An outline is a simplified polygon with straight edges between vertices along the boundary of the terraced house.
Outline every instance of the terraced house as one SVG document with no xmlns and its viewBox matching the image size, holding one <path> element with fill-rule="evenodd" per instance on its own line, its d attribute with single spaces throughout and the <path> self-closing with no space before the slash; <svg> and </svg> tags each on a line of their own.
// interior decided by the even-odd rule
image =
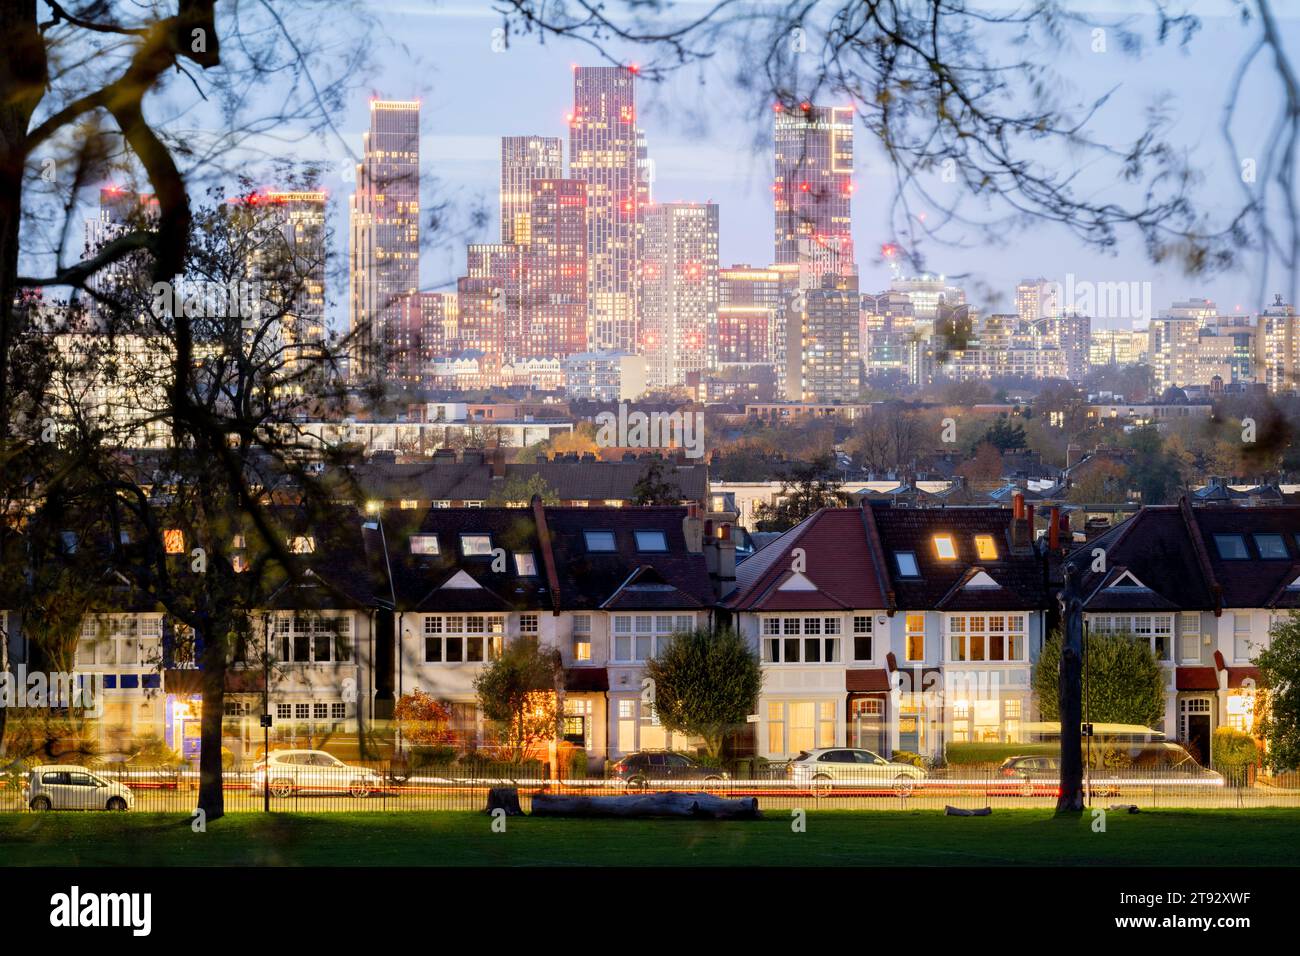
<svg viewBox="0 0 1300 956">
<path fill-rule="evenodd" d="M 1036 545 L 1031 539 L 1032 517 L 1020 499 L 1013 510 L 994 508 L 907 509 L 866 502 L 861 508 L 820 510 L 739 566 L 736 591 L 723 602 L 762 657 L 765 679 L 759 710 L 757 752 L 775 759 L 818 747 L 851 746 L 887 753 L 901 750 L 938 757 L 947 741 L 1019 741 L 1023 722 L 1031 720 L 1030 674 L 1048 628 L 1048 577 L 1058 536 Z"/>
<path fill-rule="evenodd" d="M 618 508 L 545 507 L 536 498 L 529 508 L 430 509 L 418 521 L 398 524 L 401 513 L 389 514 L 384 533 L 393 562 L 398 655 L 392 673 L 380 661 L 376 676 L 377 687 L 391 686 L 397 697 L 417 688 L 453 704 L 453 730 L 462 746 L 484 745 L 489 739 L 472 683 L 508 641 L 527 635 L 560 652 L 564 673 L 565 741 L 585 748 L 593 766 L 635 750 L 683 747 L 687 742 L 662 728 L 642 692 L 642 666 L 675 632 L 711 626 L 718 576 L 734 573 L 734 551 L 729 538 L 704 537 L 705 523 L 694 509 L 676 507 Z"/>
<path fill-rule="evenodd" d="M 1179 505 L 1148 507 L 1070 556 L 1073 563 L 1087 571 L 1082 578 L 1085 618 L 1090 631 L 1127 633 L 1149 642 L 1166 676 L 1166 704 L 1163 730 L 1170 739 L 1178 739 L 1204 764 L 1211 760 L 1212 731 L 1221 726 L 1253 732 L 1255 690 L 1259 675 L 1251 660 L 1269 643 L 1271 626 L 1300 606 L 1300 508 L 1293 506 L 1253 507 L 1192 507 L 1185 498 Z"/>
</svg>

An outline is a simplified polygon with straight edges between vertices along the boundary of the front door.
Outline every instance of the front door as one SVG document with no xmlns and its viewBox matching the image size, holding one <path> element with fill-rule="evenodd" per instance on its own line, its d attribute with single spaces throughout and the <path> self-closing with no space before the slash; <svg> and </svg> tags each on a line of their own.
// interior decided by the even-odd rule
<svg viewBox="0 0 1300 956">
<path fill-rule="evenodd" d="M 1184 698 L 1181 702 L 1181 738 L 1186 748 L 1195 760 L 1203 766 L 1208 766 L 1211 758 L 1210 749 L 1212 729 L 1211 713 L 1213 704 L 1210 698 Z"/>
</svg>

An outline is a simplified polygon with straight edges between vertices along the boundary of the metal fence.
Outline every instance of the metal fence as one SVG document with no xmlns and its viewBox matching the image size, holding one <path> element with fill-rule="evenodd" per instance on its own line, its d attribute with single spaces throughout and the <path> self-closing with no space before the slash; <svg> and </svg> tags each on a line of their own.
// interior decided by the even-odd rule
<svg viewBox="0 0 1300 956">
<path fill-rule="evenodd" d="M 329 766 L 238 766 L 226 769 L 223 780 L 226 812 L 321 812 L 482 811 L 491 788 L 515 788 L 525 812 L 535 792 L 605 795 L 665 790 L 704 791 L 727 797 L 757 796 L 760 809 L 941 810 L 948 805 L 962 809 L 1054 807 L 1060 783 L 1053 777 L 1004 776 L 993 767 L 951 767 L 934 770 L 837 771 L 811 776 L 779 764 L 741 774 L 705 771 L 712 779 L 699 776 L 659 779 L 625 779 L 609 776 L 555 778 L 545 766 L 478 765 L 414 768 L 382 763 Z M 77 768 L 45 768 L 33 788 L 29 772 L 0 778 L 0 810 L 51 809 L 106 809 L 189 814 L 197 802 L 198 774 L 190 768 L 91 768 L 84 774 Z M 1134 805 L 1143 808 L 1211 808 L 1300 807 L 1300 774 L 1274 778 L 1252 775 L 1229 780 L 1218 774 L 1128 770 L 1091 774 L 1087 790 L 1091 807 Z"/>
</svg>

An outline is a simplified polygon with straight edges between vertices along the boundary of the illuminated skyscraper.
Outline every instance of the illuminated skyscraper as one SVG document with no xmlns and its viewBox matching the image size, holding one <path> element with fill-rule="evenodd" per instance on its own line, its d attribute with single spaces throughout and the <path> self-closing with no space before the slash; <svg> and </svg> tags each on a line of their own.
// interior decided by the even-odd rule
<svg viewBox="0 0 1300 956">
<path fill-rule="evenodd" d="M 508 136 L 501 139 L 500 230 L 501 242 L 527 244 L 529 240 L 528 218 L 532 201 L 531 184 L 536 180 L 554 180 L 563 178 L 562 141 L 558 138 L 535 136 Z"/>
<path fill-rule="evenodd" d="M 642 270 L 643 316 L 642 350 L 649 359 L 648 379 L 651 387 L 681 385 L 690 372 L 701 372 L 715 365 L 709 348 L 715 342 L 718 301 L 718 208 L 717 204 L 677 202 L 651 205 L 646 212 L 644 254 Z"/>
<path fill-rule="evenodd" d="M 640 172 L 633 69 L 618 67 L 576 67 L 574 73 L 574 107 L 570 119 L 569 176 L 587 185 L 588 323 L 590 344 L 596 350 L 634 351 L 638 344 L 638 257 L 641 238 L 641 209 L 639 198 L 645 188 Z"/>
<path fill-rule="evenodd" d="M 801 307 L 798 313 L 792 313 L 788 327 L 786 394 L 788 401 L 841 402 L 859 400 L 861 390 L 861 367 L 859 345 L 859 326 L 860 298 L 856 276 L 837 276 L 827 274 L 821 288 L 807 291 L 795 298 Z"/>
<path fill-rule="evenodd" d="M 105 187 L 100 190 L 98 215 L 85 221 L 85 240 L 83 258 L 91 258 L 101 250 L 104 245 L 138 227 L 152 224 L 157 219 L 158 207 L 156 197 L 137 193 L 120 187 Z M 133 281 L 147 262 L 146 253 L 133 253 L 107 265 L 89 277 L 88 286 L 100 294 L 111 297 L 126 281 Z M 97 327 L 102 327 L 107 320 L 111 308 L 92 295 L 89 299 L 89 312 Z"/>
<path fill-rule="evenodd" d="M 421 291 L 398 298 L 400 315 L 391 356 L 390 378 L 407 385 L 426 388 L 432 387 L 433 362 L 448 351 L 455 341 L 458 311 L 458 296 L 454 293 Z"/>
<path fill-rule="evenodd" d="M 283 341 L 287 347 L 297 350 L 322 343 L 325 337 L 326 192 L 317 190 L 271 191 L 266 194 L 293 255 L 294 300 L 282 319 Z"/>
<path fill-rule="evenodd" d="M 819 288 L 822 274 L 846 275 L 855 274 L 850 212 L 853 189 L 853 111 L 849 108 L 815 106 L 805 103 L 789 111 L 777 104 L 774 123 L 774 149 L 775 263 L 780 264 L 804 263 L 807 274 L 800 279 L 804 288 Z"/>
<path fill-rule="evenodd" d="M 467 275 L 458 280 L 458 345 L 461 350 L 477 350 L 484 355 L 483 368 L 489 372 L 499 369 L 505 361 L 508 331 L 519 323 L 520 285 L 522 272 L 523 248 L 514 244 L 472 244 L 467 247 Z"/>
<path fill-rule="evenodd" d="M 780 273 L 772 269 L 753 268 L 747 265 L 733 265 L 719 271 L 719 300 L 714 353 L 717 366 L 773 364 L 776 356 L 775 340 L 777 315 L 781 307 L 781 290 Z"/>
<path fill-rule="evenodd" d="M 577 179 L 534 179 L 530 185 L 529 223 L 530 233 L 527 244 L 522 246 L 522 288 L 518 322 L 510 326 L 507 337 L 507 353 L 512 359 L 562 357 L 587 350 L 587 270 L 586 185 Z"/>
<path fill-rule="evenodd" d="M 349 324 L 353 340 L 352 357 L 354 377 L 365 377 L 384 371 L 393 336 L 401 317 L 400 297 L 416 292 L 419 282 L 419 102 L 370 101 L 370 129 L 364 136 L 362 161 L 357 168 L 357 186 L 350 205 Z"/>
</svg>

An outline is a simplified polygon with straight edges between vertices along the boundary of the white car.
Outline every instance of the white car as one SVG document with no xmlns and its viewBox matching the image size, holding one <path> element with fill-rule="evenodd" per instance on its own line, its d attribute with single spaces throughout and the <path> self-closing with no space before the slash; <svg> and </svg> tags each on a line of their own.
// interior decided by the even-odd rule
<svg viewBox="0 0 1300 956">
<path fill-rule="evenodd" d="M 911 764 L 892 762 L 869 750 L 842 748 L 824 748 L 800 753 L 787 767 L 787 774 L 797 786 L 805 786 L 821 793 L 833 787 L 865 786 L 871 788 L 889 787 L 901 795 L 911 794 L 917 782 L 927 776 L 927 771 Z"/>
<path fill-rule="evenodd" d="M 32 767 L 23 782 L 23 796 L 25 805 L 36 811 L 60 810 L 67 809 L 125 811 L 132 808 L 134 801 L 133 791 L 122 784 L 111 782 L 81 766 L 61 765 Z"/>
<path fill-rule="evenodd" d="M 285 797 L 298 793 L 347 793 L 356 798 L 365 797 L 382 787 L 382 779 L 378 773 L 367 768 L 348 765 L 329 753 L 317 750 L 275 750 L 270 753 L 269 760 L 260 760 L 256 763 L 252 790 L 260 795 L 268 785 L 273 797 Z"/>
</svg>

